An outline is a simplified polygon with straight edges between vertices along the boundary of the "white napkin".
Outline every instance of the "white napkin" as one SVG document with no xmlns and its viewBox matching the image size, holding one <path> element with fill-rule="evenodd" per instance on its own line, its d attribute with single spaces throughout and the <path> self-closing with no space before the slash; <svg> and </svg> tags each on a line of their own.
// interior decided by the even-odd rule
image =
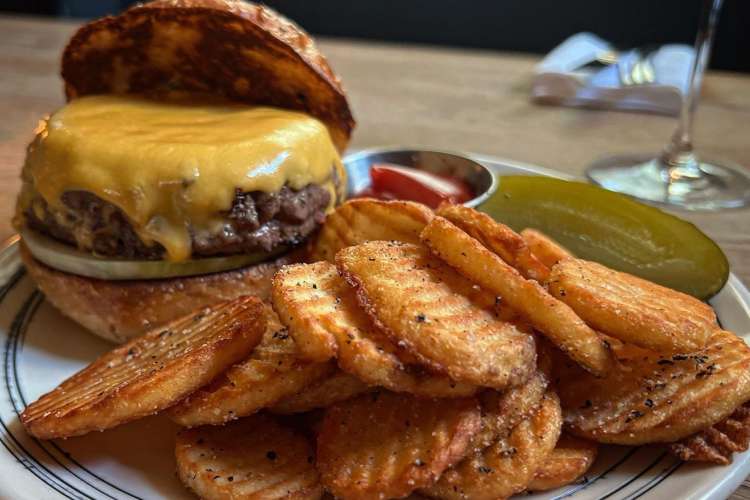
<svg viewBox="0 0 750 500">
<path fill-rule="evenodd" d="M 690 68 L 695 54 L 692 47 L 680 44 L 664 45 L 648 57 L 654 72 L 653 82 L 639 85 L 627 85 L 622 82 L 621 74 L 627 74 L 640 56 L 635 50 L 617 53 L 617 62 L 601 68 L 583 67 L 594 61 L 602 54 L 615 52 L 609 43 L 590 33 L 580 33 L 570 37 L 548 54 L 537 67 L 532 86 L 532 98 L 538 102 L 570 106 L 579 106 L 651 112 L 674 115 L 679 114 L 683 96 L 689 85 Z"/>
</svg>

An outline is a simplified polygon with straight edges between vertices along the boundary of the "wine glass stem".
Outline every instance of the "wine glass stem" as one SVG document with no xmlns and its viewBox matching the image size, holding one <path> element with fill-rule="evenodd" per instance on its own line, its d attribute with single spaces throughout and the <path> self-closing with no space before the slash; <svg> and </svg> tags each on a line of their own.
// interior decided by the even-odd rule
<svg viewBox="0 0 750 500">
<path fill-rule="evenodd" d="M 682 101 L 679 124 L 673 135 L 672 139 L 663 152 L 661 159 L 667 170 L 664 175 L 669 179 L 678 180 L 699 179 L 702 175 L 699 164 L 693 153 L 692 138 L 692 130 L 694 114 L 699 98 L 702 81 L 709 57 L 714 36 L 716 24 L 723 0 L 703 0 L 703 6 L 695 44 L 695 55 L 690 70 L 689 85 Z"/>
</svg>

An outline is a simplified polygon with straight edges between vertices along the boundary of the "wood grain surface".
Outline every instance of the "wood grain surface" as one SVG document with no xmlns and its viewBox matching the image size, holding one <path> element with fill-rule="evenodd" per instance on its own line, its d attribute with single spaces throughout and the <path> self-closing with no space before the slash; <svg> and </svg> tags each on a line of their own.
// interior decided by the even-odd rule
<svg viewBox="0 0 750 500">
<path fill-rule="evenodd" d="M 367 43 L 344 40 L 323 40 L 319 43 L 346 86 L 358 124 L 351 147 L 355 148 L 393 144 L 418 145 L 493 155 L 582 175 L 586 165 L 599 157 L 614 153 L 657 152 L 669 138 L 675 125 L 674 117 L 541 106 L 529 102 L 530 80 L 538 57 L 475 50 L 469 51 Z M 38 19 L 0 16 L 0 109 L 4 112 L 0 124 L 0 240 L 13 234 L 10 226 L 25 148 L 39 119 L 63 103 L 62 84 L 58 75 L 61 50 L 77 23 Z M 695 142 L 703 156 L 750 166 L 750 76 L 713 72 L 706 77 L 695 130 Z M 750 209 L 704 213 L 675 212 L 693 222 L 719 243 L 730 259 L 733 271 L 746 283 L 750 283 Z M 731 498 L 750 499 L 750 482 L 746 482 Z"/>
</svg>

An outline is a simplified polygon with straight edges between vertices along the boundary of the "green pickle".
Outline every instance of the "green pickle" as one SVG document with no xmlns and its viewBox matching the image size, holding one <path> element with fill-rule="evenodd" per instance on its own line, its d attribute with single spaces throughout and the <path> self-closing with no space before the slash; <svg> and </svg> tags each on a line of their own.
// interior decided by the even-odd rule
<svg viewBox="0 0 750 500">
<path fill-rule="evenodd" d="M 620 194 L 608 191 L 589 184 L 536 176 L 502 176 L 495 194 L 478 208 L 517 231 L 528 227 L 538 229 L 559 242 L 580 258 L 595 261 L 617 270 L 627 272 L 705 300 L 719 292 L 728 279 L 729 265 L 726 257 L 718 245 L 692 224 L 679 218 Z"/>
</svg>

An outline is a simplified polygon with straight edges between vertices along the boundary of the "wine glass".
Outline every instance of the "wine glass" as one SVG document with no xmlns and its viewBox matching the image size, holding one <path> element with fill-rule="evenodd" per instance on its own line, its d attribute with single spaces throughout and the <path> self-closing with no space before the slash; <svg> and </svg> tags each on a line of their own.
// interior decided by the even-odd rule
<svg viewBox="0 0 750 500">
<path fill-rule="evenodd" d="M 683 99 L 678 126 L 670 142 L 659 156 L 631 154 L 600 159 L 590 166 L 586 174 L 591 181 L 607 189 L 627 194 L 646 201 L 660 203 L 690 210 L 713 210 L 722 208 L 741 207 L 750 204 L 750 178 L 738 169 L 699 158 L 693 151 L 692 136 L 692 126 L 703 75 L 707 64 L 717 20 L 723 0 L 704 0 L 702 14 L 695 45 L 695 57 L 691 67 L 689 88 Z"/>
</svg>

